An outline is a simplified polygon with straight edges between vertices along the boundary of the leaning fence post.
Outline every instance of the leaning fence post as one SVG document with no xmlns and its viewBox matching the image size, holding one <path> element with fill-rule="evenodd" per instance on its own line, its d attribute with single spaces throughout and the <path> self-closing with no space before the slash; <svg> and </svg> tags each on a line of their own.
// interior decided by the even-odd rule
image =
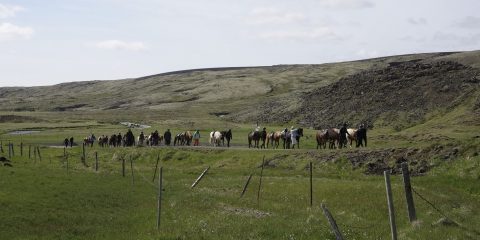
<svg viewBox="0 0 480 240">
<path fill-rule="evenodd" d="M 242 198 L 247 189 L 248 186 L 253 175 L 253 174 L 254 173 L 250 174 L 245 184 L 241 194 L 240 198 Z"/>
<path fill-rule="evenodd" d="M 160 226 L 161 208 L 162 193 L 162 189 L 163 167 L 160 168 L 159 177 L 159 184 L 158 195 L 157 212 L 157 230 L 159 230 Z"/>
<path fill-rule="evenodd" d="M 157 171 L 160 158 L 159 159 L 159 154 L 157 157 L 156 167 L 155 168 L 154 175 L 152 181 L 153 183 L 155 180 Z"/>
<path fill-rule="evenodd" d="M 209 169 L 210 167 L 209 165 L 201 174 L 191 186 L 191 188 L 194 188 L 200 181 L 204 176 Z"/>
<path fill-rule="evenodd" d="M 395 220 L 394 206 L 393 201 L 393 197 L 391 187 L 390 176 L 390 172 L 388 171 L 384 171 L 384 175 L 386 188 L 387 199 L 389 214 L 391 230 L 391 234 L 392 240 L 397 240 L 397 232 Z"/>
<path fill-rule="evenodd" d="M 265 163 L 265 157 L 264 155 L 262 162 L 262 166 L 260 176 L 259 185 L 257 195 L 257 204 L 259 204 L 260 195 L 261 189 L 262 180 L 263 176 L 263 172 Z"/>
<path fill-rule="evenodd" d="M 322 209 L 324 214 L 328 221 L 334 234 L 335 234 L 337 240 L 343 240 L 343 237 L 337 225 L 335 220 L 325 205 L 325 204 L 322 203 L 321 206 Z"/>
<path fill-rule="evenodd" d="M 37 146 L 37 150 L 40 162 L 41 160 L 42 162 L 42 158 L 40 152 L 40 147 Z"/>
<path fill-rule="evenodd" d="M 416 213 L 414 203 L 413 197 L 409 171 L 408 167 L 408 163 L 405 162 L 401 164 L 405 193 L 407 205 L 409 219 L 411 223 L 417 219 L 416 217 Z"/>
</svg>

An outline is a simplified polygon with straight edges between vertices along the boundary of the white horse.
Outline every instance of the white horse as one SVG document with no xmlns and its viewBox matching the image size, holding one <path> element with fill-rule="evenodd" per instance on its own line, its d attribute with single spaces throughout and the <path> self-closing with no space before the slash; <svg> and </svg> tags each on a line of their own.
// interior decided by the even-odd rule
<svg viewBox="0 0 480 240">
<path fill-rule="evenodd" d="M 211 145 L 216 147 L 219 146 L 222 138 L 222 134 L 218 131 L 215 131 L 210 133 L 210 143 Z"/>
<path fill-rule="evenodd" d="M 348 134 L 347 137 L 350 142 L 350 148 L 352 147 L 352 143 L 354 140 L 356 144 L 356 141 L 357 129 L 349 128 L 347 130 Z"/>
</svg>

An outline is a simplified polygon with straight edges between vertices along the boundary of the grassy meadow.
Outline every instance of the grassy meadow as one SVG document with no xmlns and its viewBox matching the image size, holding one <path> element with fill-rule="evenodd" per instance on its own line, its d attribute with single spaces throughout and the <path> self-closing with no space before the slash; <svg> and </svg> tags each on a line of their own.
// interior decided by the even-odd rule
<svg viewBox="0 0 480 240">
<path fill-rule="evenodd" d="M 97 136 L 127 131 L 126 127 L 96 120 L 84 121 L 66 121 L 60 115 L 38 123 L 1 123 L 4 156 L 8 156 L 7 143 L 15 143 L 15 155 L 12 159 L 13 168 L 0 167 L 0 220 L 0 239 L 335 239 L 319 205 L 324 202 L 335 218 L 345 239 L 390 239 L 390 233 L 384 179 L 379 175 L 365 175 L 363 168 L 354 168 L 346 157 L 349 152 L 382 150 L 396 147 L 431 146 L 432 140 L 419 138 L 411 144 L 412 129 L 398 131 L 388 128 L 373 129 L 369 133 L 369 149 L 317 150 L 314 139 L 315 129 L 306 129 L 300 150 L 247 149 L 246 135 L 254 126 L 204 119 L 191 123 L 155 121 L 147 133 L 157 128 L 161 133 L 169 126 L 173 133 L 186 129 L 201 128 L 201 147 L 164 147 L 100 148 L 97 144 L 92 148 L 86 148 L 86 166 L 81 162 L 82 146 L 67 148 L 68 164 L 61 146 L 64 138 L 74 136 L 77 142 L 91 132 Z M 478 239 L 480 226 L 480 157 L 472 152 L 477 150 L 478 139 L 471 130 L 453 137 L 452 143 L 462 146 L 461 155 L 454 160 L 430 159 L 435 167 L 424 175 L 411 178 L 414 189 L 439 209 L 441 213 L 416 195 L 414 197 L 419 221 L 409 224 L 401 175 L 392 175 L 393 192 L 399 239 Z M 207 148 L 207 136 L 210 129 L 233 128 L 233 148 Z M 157 156 L 163 169 L 164 188 L 160 231 L 156 230 L 156 212 L 158 189 L 158 179 L 152 182 Z M 313 207 L 309 206 L 309 161 L 314 163 L 313 176 Z M 267 162 L 264 170 L 259 202 L 257 198 L 262 158 Z M 208 165 L 211 169 L 193 190 L 190 186 Z M 28 146 L 39 146 L 42 158 L 34 158 L 33 152 L 28 158 Z M 39 130 L 29 135 L 9 135 L 10 130 Z M 243 187 L 250 173 L 254 174 L 244 197 L 239 198 Z M 436 222 L 443 218 L 443 214 L 460 225 L 455 226 Z M 336 156 L 332 161 L 319 160 L 318 156 L 323 154 Z M 121 158 L 126 159 L 126 176 L 122 177 Z M 99 158 L 99 172 L 94 169 L 95 151 Z M 283 126 L 266 126 L 268 130 L 281 130 Z M 396 140 L 385 140 L 384 136 L 397 136 Z M 420 124 L 415 132 L 422 136 L 422 128 Z M 20 156 L 20 141 L 24 146 L 23 156 Z M 140 130 L 135 129 L 134 133 L 137 137 Z M 133 181 L 130 159 L 133 163 Z M 427 121 L 423 130 L 429 128 Z"/>
</svg>

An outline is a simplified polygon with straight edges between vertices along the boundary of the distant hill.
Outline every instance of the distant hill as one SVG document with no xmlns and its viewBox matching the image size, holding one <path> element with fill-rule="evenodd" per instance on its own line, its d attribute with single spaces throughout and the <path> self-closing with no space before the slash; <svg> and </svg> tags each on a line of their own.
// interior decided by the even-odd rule
<svg viewBox="0 0 480 240">
<path fill-rule="evenodd" d="M 65 83 L 51 86 L 20 88 L 0 88 L 0 111 L 9 112 L 39 111 L 44 112 L 66 112 L 131 111 L 163 112 L 172 118 L 183 117 L 221 118 L 239 122 L 298 123 L 307 126 L 321 127 L 336 125 L 345 121 L 355 124 L 362 122 L 382 124 L 413 124 L 433 115 L 448 112 L 461 106 L 471 113 L 467 120 L 478 120 L 480 105 L 480 51 L 467 52 L 415 54 L 371 59 L 358 61 L 312 65 L 285 65 L 256 67 L 220 68 L 189 70 L 161 74 L 133 79 L 105 81 L 92 81 Z"/>
</svg>

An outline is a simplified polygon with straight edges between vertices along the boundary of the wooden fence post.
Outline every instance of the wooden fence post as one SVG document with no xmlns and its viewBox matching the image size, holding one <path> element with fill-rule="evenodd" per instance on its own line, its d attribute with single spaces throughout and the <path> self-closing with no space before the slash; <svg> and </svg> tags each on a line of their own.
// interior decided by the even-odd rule
<svg viewBox="0 0 480 240">
<path fill-rule="evenodd" d="M 122 157 L 122 176 L 125 177 L 125 159 L 126 158 Z"/>
<path fill-rule="evenodd" d="M 95 152 L 95 171 L 98 171 L 98 152 Z"/>
<path fill-rule="evenodd" d="M 14 143 L 9 144 L 11 145 L 12 153 L 13 158 L 15 156 L 14 147 Z"/>
<path fill-rule="evenodd" d="M 391 230 L 391 234 L 392 240 L 397 240 L 397 232 L 395 220 L 393 197 L 391 187 L 390 176 L 390 172 L 388 171 L 384 171 L 384 175 L 386 188 L 387 200 L 388 205 L 390 222 Z"/>
<path fill-rule="evenodd" d="M 37 150 L 40 162 L 41 160 L 42 162 L 41 152 L 40 154 L 40 149 L 37 145 Z"/>
<path fill-rule="evenodd" d="M 8 154 L 10 160 L 12 157 L 11 147 L 11 143 L 9 143 L 8 146 Z"/>
<path fill-rule="evenodd" d="M 261 189 L 262 180 L 263 176 L 263 172 L 265 163 L 265 157 L 264 155 L 262 162 L 262 166 L 260 176 L 259 185 L 257 195 L 257 204 L 259 204 L 260 195 Z"/>
<path fill-rule="evenodd" d="M 310 162 L 310 207 L 314 206 L 313 205 L 313 164 L 314 163 Z"/>
<path fill-rule="evenodd" d="M 83 143 L 82 152 L 83 160 L 86 164 L 86 156 L 85 147 L 85 143 Z"/>
<path fill-rule="evenodd" d="M 20 152 L 22 158 L 23 156 L 23 142 L 21 142 L 20 147 Z"/>
<path fill-rule="evenodd" d="M 242 198 L 247 189 L 248 186 L 253 175 L 253 174 L 254 173 L 250 174 L 245 184 L 241 194 L 240 198 Z"/>
<path fill-rule="evenodd" d="M 408 163 L 405 162 L 401 164 L 402 170 L 403 180 L 405 193 L 407 205 L 407 207 L 409 219 L 411 223 L 415 221 L 417 219 L 416 214 L 413 197 L 409 171 L 408 167 Z"/>
<path fill-rule="evenodd" d="M 0 141 L 0 149 L 1 153 L 4 153 L 3 145 L 3 141 Z"/>
<path fill-rule="evenodd" d="M 163 167 L 160 168 L 159 177 L 159 184 L 158 195 L 157 212 L 157 230 L 159 230 L 160 226 L 161 209 L 162 193 L 162 189 Z"/>
<path fill-rule="evenodd" d="M 131 155 L 130 157 L 131 169 L 132 181 L 132 185 L 134 185 L 134 176 L 133 161 Z"/>
<path fill-rule="evenodd" d="M 325 204 L 322 203 L 321 206 L 322 209 L 324 214 L 328 221 L 334 234 L 335 234 L 337 240 L 343 240 L 343 237 L 337 225 L 335 220 L 325 205 Z"/>
<path fill-rule="evenodd" d="M 153 183 L 155 180 L 157 171 L 159 162 L 160 158 L 159 160 L 159 156 L 158 154 L 157 159 L 156 166 L 154 171 L 154 175 L 152 181 Z"/>
<path fill-rule="evenodd" d="M 31 158 L 31 145 L 29 145 L 29 156 L 28 154 L 30 160 Z"/>
<path fill-rule="evenodd" d="M 209 170 L 210 166 L 208 166 L 201 174 L 191 186 L 191 188 L 193 188 L 197 185 L 207 172 Z"/>
</svg>

